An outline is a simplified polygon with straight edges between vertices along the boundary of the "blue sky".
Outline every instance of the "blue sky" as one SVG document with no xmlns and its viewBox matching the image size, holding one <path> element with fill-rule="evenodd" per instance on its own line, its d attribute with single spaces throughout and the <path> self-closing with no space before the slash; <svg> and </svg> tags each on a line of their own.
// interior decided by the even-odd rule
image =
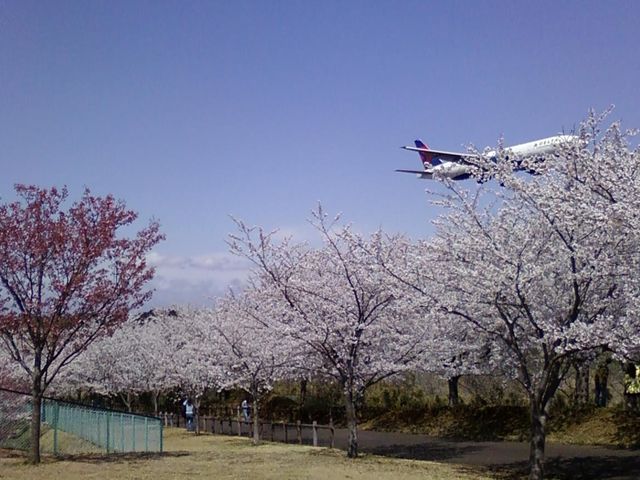
<svg viewBox="0 0 640 480">
<path fill-rule="evenodd" d="M 439 149 L 460 150 L 470 143 L 480 148 L 495 144 L 502 135 L 507 145 L 570 130 L 592 108 L 602 110 L 615 103 L 614 119 L 621 119 L 625 127 L 640 127 L 640 1 L 330 1 L 314 2 L 292 1 L 118 1 L 36 2 L 0 0 L 0 198 L 13 199 L 13 184 L 65 185 L 78 197 L 85 185 L 98 194 L 114 193 L 145 219 L 158 218 L 168 238 L 151 257 L 158 268 L 154 306 L 183 301 L 200 304 L 244 276 L 244 266 L 226 254 L 225 238 L 234 228 L 229 213 L 253 223 L 309 237 L 306 218 L 319 200 L 329 212 L 340 213 L 364 233 L 380 227 L 420 237 L 431 235 L 430 221 L 438 213 L 430 206 L 424 189 L 432 184 L 392 172 L 396 168 L 419 168 L 418 157 L 397 148 L 419 137 Z"/>
</svg>

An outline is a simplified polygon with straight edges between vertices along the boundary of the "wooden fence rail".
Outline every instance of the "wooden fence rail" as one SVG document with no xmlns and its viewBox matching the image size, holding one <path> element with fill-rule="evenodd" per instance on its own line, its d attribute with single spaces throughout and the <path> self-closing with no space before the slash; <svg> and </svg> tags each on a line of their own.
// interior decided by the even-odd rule
<svg viewBox="0 0 640 480">
<path fill-rule="evenodd" d="M 332 424 L 326 425 L 320 425 L 315 421 L 309 424 L 298 422 L 294 423 L 263 421 L 259 421 L 259 438 L 287 443 L 294 442 L 301 444 L 307 442 L 317 447 L 320 442 L 319 432 L 325 431 L 328 435 L 328 446 L 334 449 L 335 441 L 335 428 Z M 209 432 L 213 434 L 233 435 L 253 437 L 254 421 L 246 421 L 239 416 L 235 419 L 230 417 L 219 417 L 208 415 L 198 415 L 196 419 L 196 432 Z M 186 420 L 178 414 L 160 412 L 159 416 L 165 427 L 186 427 Z M 310 434 L 310 438 L 304 434 Z"/>
</svg>

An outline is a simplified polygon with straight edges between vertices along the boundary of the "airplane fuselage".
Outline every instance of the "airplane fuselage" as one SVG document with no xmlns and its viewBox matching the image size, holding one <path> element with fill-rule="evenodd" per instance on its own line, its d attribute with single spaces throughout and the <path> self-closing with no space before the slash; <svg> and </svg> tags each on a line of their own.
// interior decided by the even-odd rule
<svg viewBox="0 0 640 480">
<path fill-rule="evenodd" d="M 577 140 L 578 137 L 570 135 L 558 135 L 508 147 L 504 149 L 505 154 L 520 157 L 526 157 L 550 154 L 557 150 L 561 145 L 571 143 Z M 490 158 L 495 158 L 497 154 L 494 150 L 485 155 Z"/>
<path fill-rule="evenodd" d="M 424 171 L 412 170 L 396 170 L 400 172 L 417 174 L 418 178 L 429 179 L 440 177 L 449 178 L 455 180 L 462 180 L 472 177 L 477 171 L 472 158 L 478 157 L 472 154 L 442 151 L 431 149 L 424 144 L 420 140 L 416 140 L 416 147 L 405 146 L 404 149 L 418 152 L 424 167 Z M 570 135 L 557 135 L 505 148 L 501 153 L 506 157 L 519 161 L 525 158 L 540 157 L 554 153 L 563 145 L 569 144 L 577 141 L 578 137 Z M 495 150 L 482 154 L 485 159 L 495 160 L 498 154 Z"/>
</svg>

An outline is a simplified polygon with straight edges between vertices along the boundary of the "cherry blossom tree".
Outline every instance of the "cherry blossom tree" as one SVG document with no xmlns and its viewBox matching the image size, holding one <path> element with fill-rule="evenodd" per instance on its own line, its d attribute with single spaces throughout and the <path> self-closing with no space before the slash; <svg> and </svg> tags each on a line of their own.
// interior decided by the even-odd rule
<svg viewBox="0 0 640 480">
<path fill-rule="evenodd" d="M 153 275 L 153 269 L 146 266 L 145 255 L 163 238 L 155 221 L 129 239 L 118 235 L 136 220 L 137 214 L 111 196 L 95 197 L 87 189 L 80 199 L 65 209 L 64 205 L 68 197 L 67 189 L 16 185 L 17 201 L 0 205 L 0 332 L 1 346 L 29 377 L 33 399 L 31 462 L 39 463 L 40 412 L 43 395 L 60 370 L 67 366 L 92 342 L 125 321 L 130 311 L 141 306 L 152 294 L 144 288 Z"/>
<path fill-rule="evenodd" d="M 131 317 L 111 335 L 103 337 L 94 342 L 63 372 L 57 378 L 51 387 L 59 391 L 69 392 L 74 389 L 87 389 L 103 395 L 118 395 L 130 412 L 133 408 L 132 402 L 137 395 L 146 392 L 152 393 L 154 412 L 158 413 L 158 400 L 161 393 L 178 385 L 180 380 L 175 367 L 174 355 L 180 345 L 184 343 L 184 337 L 179 337 L 179 310 L 175 308 L 152 311 L 140 316 Z"/>
<path fill-rule="evenodd" d="M 566 145 L 557 155 L 533 161 L 528 167 L 538 175 L 532 177 L 513 173 L 513 159 L 501 158 L 482 167 L 501 185 L 494 189 L 486 185 L 471 193 L 448 181 L 450 193 L 437 202 L 449 210 L 437 223 L 437 234 L 423 251 L 421 267 L 431 276 L 430 286 L 424 292 L 451 321 L 473 333 L 467 340 L 484 343 L 489 341 L 500 356 L 501 368 L 516 378 L 529 398 L 531 424 L 530 457 L 530 479 L 543 479 L 545 437 L 549 403 L 575 359 L 602 348 L 616 350 L 629 347 L 629 338 L 636 338 L 640 326 L 634 302 L 638 294 L 640 183 L 638 175 L 639 151 L 629 149 L 628 138 L 615 123 L 602 135 L 598 129 L 601 119 L 592 114 L 580 129 L 581 144 Z M 409 284 L 412 275 L 403 275 Z"/>
<path fill-rule="evenodd" d="M 263 394 L 269 391 L 277 380 L 294 378 L 300 370 L 300 362 L 306 351 L 304 344 L 290 336 L 279 336 L 271 327 L 271 320 L 282 307 L 267 290 L 263 288 L 252 286 L 238 295 L 231 293 L 219 301 L 215 310 L 209 312 L 211 324 L 219 336 L 220 348 L 219 360 L 224 372 L 221 388 L 240 388 L 249 394 L 252 400 L 253 442 L 259 444 L 259 404 Z"/>
<path fill-rule="evenodd" d="M 184 397 L 192 398 L 197 414 L 202 396 L 208 389 L 217 389 L 221 386 L 220 344 L 218 335 L 205 311 L 185 306 L 174 306 L 170 308 L 155 310 L 131 318 L 119 327 L 112 335 L 103 337 L 90 345 L 68 369 L 58 376 L 52 387 L 59 391 L 70 391 L 83 388 L 105 395 L 118 395 L 130 411 L 136 395 L 147 392 L 151 393 L 154 404 L 154 412 L 158 412 L 158 399 L 161 393 L 175 388 L 179 389 Z"/>
<path fill-rule="evenodd" d="M 160 394 L 179 385 L 181 381 L 180 368 L 176 366 L 177 362 L 176 354 L 181 346 L 185 346 L 184 311 L 181 307 L 172 307 L 167 309 L 155 310 L 143 320 L 140 330 L 140 334 L 142 338 L 140 352 L 137 360 L 140 365 L 140 374 L 142 378 L 141 390 L 152 393 L 154 413 L 158 414 L 158 402 Z"/>
<path fill-rule="evenodd" d="M 23 371 L 17 369 L 12 359 L 6 351 L 0 348 L 0 388 L 5 388 L 23 391 L 29 388 L 29 383 L 27 378 Z"/>
<path fill-rule="evenodd" d="M 358 453 L 357 430 L 358 407 L 367 388 L 384 379 L 412 367 L 421 355 L 423 328 L 415 304 L 403 301 L 403 286 L 393 281 L 377 264 L 375 256 L 358 246 L 367 241 L 347 226 L 340 227 L 334 222 L 329 222 L 321 208 L 315 213 L 313 222 L 324 242 L 324 247 L 313 249 L 304 244 L 295 244 L 288 238 L 277 244 L 271 235 L 260 229 L 250 228 L 238 220 L 239 233 L 230 238 L 231 251 L 253 261 L 261 283 L 277 292 L 286 307 L 271 317 L 272 328 L 281 336 L 288 336 L 305 345 L 319 360 L 315 372 L 335 378 L 342 387 L 349 433 L 348 457 L 356 457 Z"/>
<path fill-rule="evenodd" d="M 224 380 L 224 374 L 220 359 L 220 341 L 218 333 L 212 326 L 209 315 L 201 310 L 184 306 L 177 309 L 178 313 L 174 330 L 176 349 L 173 355 L 174 366 L 177 377 L 177 385 L 184 395 L 192 400 L 196 410 L 195 424 L 197 433 L 199 433 L 199 423 L 198 419 L 202 396 L 209 390 L 219 390 Z"/>
<path fill-rule="evenodd" d="M 141 344 L 138 325 L 131 319 L 124 323 L 111 335 L 100 338 L 87 347 L 67 369 L 57 376 L 56 380 L 52 383 L 51 388 L 59 392 L 65 392 L 69 393 L 74 390 L 87 390 L 102 395 L 118 395 L 128 411 L 132 411 L 132 404 L 135 395 L 139 392 L 143 378 L 139 370 L 140 364 L 138 360 Z"/>
<path fill-rule="evenodd" d="M 414 242 L 402 235 L 386 235 L 381 232 L 372 239 L 371 244 L 375 245 L 374 250 L 367 243 L 359 246 L 372 255 L 375 251 L 376 262 L 394 279 L 406 287 L 402 297 L 407 301 L 420 303 L 423 314 L 421 321 L 428 333 L 422 337 L 422 357 L 418 364 L 417 369 L 438 375 L 447 380 L 449 391 L 448 398 L 450 407 L 459 404 L 458 385 L 461 375 L 473 375 L 494 373 L 499 369 L 496 361 L 500 357 L 492 353 L 492 348 L 489 342 L 478 342 L 476 338 L 468 338 L 476 334 L 467 329 L 463 329 L 451 322 L 447 313 L 438 308 L 437 302 L 430 296 L 434 280 L 430 266 L 425 261 L 424 254 L 430 247 L 430 240 L 421 240 Z"/>
</svg>

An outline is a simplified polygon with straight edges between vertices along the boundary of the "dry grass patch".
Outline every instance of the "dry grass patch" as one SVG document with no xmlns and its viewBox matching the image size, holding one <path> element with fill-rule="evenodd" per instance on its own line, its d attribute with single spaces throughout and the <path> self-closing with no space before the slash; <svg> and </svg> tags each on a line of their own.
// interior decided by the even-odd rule
<svg viewBox="0 0 640 480">
<path fill-rule="evenodd" d="M 102 479 L 154 480 L 212 479 L 298 480 L 302 479 L 315 480 L 345 479 L 358 480 L 466 480 L 487 478 L 455 466 L 429 462 L 394 459 L 368 455 L 356 460 L 348 460 L 341 451 L 303 446 L 268 443 L 255 447 L 245 438 L 205 435 L 197 436 L 178 429 L 166 429 L 165 434 L 165 454 L 138 456 L 133 455 L 85 456 L 66 459 L 45 458 L 43 464 L 35 467 L 25 464 L 24 458 L 0 458 L 0 479 L 25 480 L 69 480 Z"/>
<path fill-rule="evenodd" d="M 628 411 L 617 408 L 604 409 L 591 407 L 578 412 L 571 412 L 554 420 L 558 425 L 556 429 L 551 431 L 548 436 L 548 440 L 566 443 L 589 445 L 608 445 L 626 448 L 637 448 L 640 444 L 640 416 L 638 412 Z"/>
</svg>

